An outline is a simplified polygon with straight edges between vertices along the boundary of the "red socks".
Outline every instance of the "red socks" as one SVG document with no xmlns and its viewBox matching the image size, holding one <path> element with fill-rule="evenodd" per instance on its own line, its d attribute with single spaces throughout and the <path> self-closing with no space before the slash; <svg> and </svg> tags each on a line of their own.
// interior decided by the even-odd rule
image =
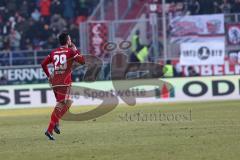
<svg viewBox="0 0 240 160">
<path fill-rule="evenodd" d="M 64 114 L 68 111 L 69 107 L 65 105 L 64 107 L 55 107 L 51 115 L 51 120 L 48 127 L 48 132 L 52 134 L 52 132 L 56 124 L 59 123 L 59 119 L 61 119 Z"/>
<path fill-rule="evenodd" d="M 55 125 L 59 120 L 56 115 L 55 112 L 55 108 L 52 113 L 50 122 L 48 128 L 48 132 L 52 134 L 53 128 L 54 130 Z"/>
</svg>

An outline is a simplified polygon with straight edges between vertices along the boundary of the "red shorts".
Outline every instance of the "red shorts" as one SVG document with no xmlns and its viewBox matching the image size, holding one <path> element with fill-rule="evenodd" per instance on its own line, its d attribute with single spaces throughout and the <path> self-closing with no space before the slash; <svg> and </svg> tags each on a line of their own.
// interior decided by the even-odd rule
<svg viewBox="0 0 240 160">
<path fill-rule="evenodd" d="M 53 91 L 55 95 L 56 100 L 57 102 L 61 102 L 67 100 L 71 99 L 70 98 L 70 92 L 71 86 L 55 86 L 54 88 L 53 86 Z"/>
</svg>

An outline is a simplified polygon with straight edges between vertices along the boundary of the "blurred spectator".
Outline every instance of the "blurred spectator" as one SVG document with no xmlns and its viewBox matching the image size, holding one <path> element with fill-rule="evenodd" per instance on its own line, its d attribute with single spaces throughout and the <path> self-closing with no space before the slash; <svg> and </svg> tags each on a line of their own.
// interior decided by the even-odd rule
<svg viewBox="0 0 240 160">
<path fill-rule="evenodd" d="M 14 0 L 7 0 L 6 3 L 6 7 L 11 15 L 13 15 L 16 10 L 17 10 L 16 1 Z"/>
<path fill-rule="evenodd" d="M 129 61 L 134 63 L 135 62 L 139 62 L 139 60 L 137 58 L 135 53 L 133 51 L 130 56 L 130 60 Z"/>
<path fill-rule="evenodd" d="M 139 52 L 139 51 L 142 47 L 141 43 L 140 42 L 140 32 L 141 31 L 137 30 L 136 31 L 132 37 L 131 41 L 132 45 L 131 47 L 133 47 L 131 49 L 133 53 Z"/>
<path fill-rule="evenodd" d="M 64 18 L 66 18 L 72 20 L 75 15 L 74 16 L 74 12 L 76 5 L 74 1 L 75 0 L 65 0 L 63 1 L 64 11 Z"/>
<path fill-rule="evenodd" d="M 28 17 L 29 16 L 28 5 L 26 0 L 23 0 L 22 4 L 20 4 L 20 11 L 19 9 L 20 14 L 24 17 Z"/>
<path fill-rule="evenodd" d="M 130 62 L 137 62 L 144 63 L 148 57 L 149 53 L 149 50 L 151 45 L 150 44 L 148 45 L 142 45 L 142 49 L 141 47 L 138 52 L 136 51 L 137 52 L 132 52 L 130 58 Z"/>
<path fill-rule="evenodd" d="M 183 75 L 182 67 L 179 62 L 175 64 L 174 71 L 174 77 L 182 77 Z"/>
<path fill-rule="evenodd" d="M 10 30 L 14 29 L 16 24 L 15 17 L 10 17 L 8 22 L 9 24 L 8 23 L 9 27 L 9 31 Z"/>
<path fill-rule="evenodd" d="M 235 0 L 232 8 L 232 12 L 235 13 L 240 13 L 240 0 Z"/>
<path fill-rule="evenodd" d="M 0 50 L 2 50 L 4 46 L 4 37 L 2 36 L 0 36 Z"/>
<path fill-rule="evenodd" d="M 104 78 L 105 80 L 109 80 L 110 78 L 111 65 L 112 64 L 108 63 L 104 65 Z"/>
<path fill-rule="evenodd" d="M 38 21 L 40 20 L 40 15 L 41 17 L 39 10 L 37 8 L 33 11 L 35 12 L 32 12 L 31 16 L 33 20 Z"/>
<path fill-rule="evenodd" d="M 147 45 L 143 45 L 143 46 L 139 51 L 136 56 L 137 56 L 137 58 L 139 62 L 144 63 L 147 58 L 148 58 L 150 45 L 149 46 Z"/>
<path fill-rule="evenodd" d="M 191 15 L 195 15 L 199 14 L 200 9 L 200 5 L 199 0 L 190 0 L 188 7 L 189 10 Z"/>
<path fill-rule="evenodd" d="M 56 28 L 59 32 L 63 32 L 61 31 L 66 30 L 67 23 L 66 22 L 61 16 L 62 15 L 56 14 L 52 16 L 51 21 L 50 27 L 52 28 Z"/>
<path fill-rule="evenodd" d="M 5 8 L 6 4 L 6 2 L 2 0 L 0 2 L 0 9 L 3 10 Z"/>
<path fill-rule="evenodd" d="M 48 19 L 48 18 L 50 15 L 50 8 L 51 4 L 50 0 L 40 0 L 40 3 L 39 4 L 41 16 L 42 16 L 46 19 Z"/>
<path fill-rule="evenodd" d="M 219 1 L 217 0 L 213 0 L 213 13 L 221 13 L 220 4 L 219 6 Z"/>
<path fill-rule="evenodd" d="M 167 60 L 166 63 L 163 68 L 164 77 L 173 77 L 174 75 L 174 68 L 172 64 L 171 65 L 171 60 Z"/>
<path fill-rule="evenodd" d="M 195 71 L 194 67 L 190 66 L 188 68 L 188 76 L 191 76 L 189 77 L 194 76 L 199 76 L 199 74 Z"/>
<path fill-rule="evenodd" d="M 57 14 L 61 14 L 62 16 L 63 6 L 62 1 L 58 0 L 52 0 L 51 3 L 51 8 L 50 6 L 51 12 L 52 15 Z"/>
<path fill-rule="evenodd" d="M 200 5 L 200 9 L 199 14 L 213 14 L 213 1 L 211 0 L 201 0 L 199 1 Z"/>
<path fill-rule="evenodd" d="M 227 1 L 229 0 L 223 0 L 223 2 L 221 6 L 220 7 L 220 8 L 223 14 L 224 13 L 227 14 L 225 13 L 230 13 L 231 11 L 231 4 Z"/>
<path fill-rule="evenodd" d="M 5 36 L 3 40 L 3 46 L 4 44 L 3 51 L 9 51 L 10 49 L 10 45 L 9 36 Z"/>
<path fill-rule="evenodd" d="M 20 33 L 16 30 L 12 29 L 10 35 L 9 36 L 10 46 L 11 50 L 19 50 L 20 48 L 20 43 L 21 37 Z"/>
<path fill-rule="evenodd" d="M 76 5 L 77 4 L 76 8 L 77 12 L 78 15 L 82 15 L 86 16 L 92 12 L 94 8 L 94 4 L 97 3 L 97 0 L 90 0 L 92 1 L 86 0 L 77 0 L 77 1 Z"/>
</svg>

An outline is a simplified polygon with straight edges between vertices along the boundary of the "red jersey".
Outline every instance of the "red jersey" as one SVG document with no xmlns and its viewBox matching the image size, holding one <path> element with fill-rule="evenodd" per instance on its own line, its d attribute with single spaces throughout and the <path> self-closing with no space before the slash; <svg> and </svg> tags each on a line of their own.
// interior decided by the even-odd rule
<svg viewBox="0 0 240 160">
<path fill-rule="evenodd" d="M 48 77 L 50 77 L 50 74 L 48 68 L 48 64 L 52 63 L 54 67 L 54 71 L 51 81 L 52 79 L 52 86 L 70 86 L 72 82 L 72 66 L 74 61 L 75 61 L 82 64 L 86 63 L 85 62 L 84 58 L 81 54 L 79 50 L 75 51 L 70 48 L 62 47 L 61 47 L 54 50 L 45 58 L 41 64 L 43 69 L 47 76 Z"/>
</svg>

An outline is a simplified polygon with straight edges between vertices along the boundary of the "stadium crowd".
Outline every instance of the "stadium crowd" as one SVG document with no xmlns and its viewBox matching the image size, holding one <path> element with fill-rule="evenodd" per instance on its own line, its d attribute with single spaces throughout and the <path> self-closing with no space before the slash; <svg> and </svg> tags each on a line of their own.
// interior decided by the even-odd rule
<svg viewBox="0 0 240 160">
<path fill-rule="evenodd" d="M 45 48 L 52 48 L 56 47 L 56 35 L 63 30 L 68 30 L 72 36 L 77 45 L 79 41 L 78 26 L 92 11 L 99 0 L 26 0 L 0 0 L 0 50 L 28 50 Z M 228 13 L 240 13 L 240 0 L 171 0 L 165 1 L 172 4 L 183 3 L 183 9 L 186 13 L 194 15 L 197 14 Z M 156 0 L 160 3 L 161 3 L 161 0 Z"/>
<path fill-rule="evenodd" d="M 178 5 L 177 9 L 182 8 L 182 12 L 183 10 L 185 14 L 195 15 L 204 14 L 227 13 L 240 13 L 240 0 L 166 0 L 166 4 L 167 3 L 174 5 L 178 4 Z M 153 0 L 151 1 L 161 3 L 162 0 Z"/>
<path fill-rule="evenodd" d="M 79 23 L 85 20 L 87 16 L 91 13 L 96 4 L 97 4 L 98 0 L 35 0 L 0 0 L 0 51 L 17 50 L 29 50 L 45 48 L 53 48 L 57 46 L 56 41 L 56 37 L 58 33 L 64 30 L 68 30 L 72 36 L 77 45 L 79 40 L 78 27 Z"/>
<path fill-rule="evenodd" d="M 24 52 L 19 50 L 34 50 L 51 49 L 58 46 L 57 36 L 61 31 L 68 30 L 74 42 L 78 45 L 79 43 L 79 32 L 78 25 L 82 22 L 86 20 L 87 16 L 89 16 L 99 1 L 100 0 L 0 0 L 0 51 L 7 51 L 0 54 L 0 66 L 17 65 L 31 65 L 35 64 L 34 59 L 28 59 L 28 56 L 33 57 L 34 52 Z M 203 14 L 226 13 L 240 13 L 240 0 L 166 0 L 166 2 L 173 5 L 173 10 L 181 9 L 184 14 L 195 15 Z M 144 46 L 136 52 L 138 56 L 132 56 L 131 62 L 141 61 L 147 57 L 144 57 L 152 54 L 151 50 L 149 46 Z M 176 76 L 182 76 L 181 71 L 170 62 L 167 67 L 172 71 L 167 75 L 171 77 Z M 107 65 L 104 70 L 104 79 L 109 79 L 109 66 Z M 197 76 L 196 71 L 192 67 L 188 68 L 189 74 L 188 76 Z M 148 0 L 154 2 L 161 3 L 161 0 Z M 38 56 L 37 62 L 39 63 L 41 60 Z M 25 62 L 21 60 L 25 58 Z M 159 48 L 162 48 L 161 43 Z M 13 54 L 7 54 L 11 52 Z M 10 59 L 12 60 L 10 64 Z"/>
</svg>

